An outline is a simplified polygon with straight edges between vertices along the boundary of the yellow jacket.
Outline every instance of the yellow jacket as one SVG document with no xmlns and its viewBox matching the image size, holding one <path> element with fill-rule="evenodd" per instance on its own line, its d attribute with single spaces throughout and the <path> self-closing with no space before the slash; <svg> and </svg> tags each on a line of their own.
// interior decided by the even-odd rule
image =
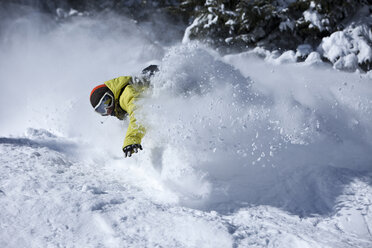
<svg viewBox="0 0 372 248">
<path fill-rule="evenodd" d="M 145 134 L 145 128 L 137 123 L 134 113 L 137 107 L 136 107 L 135 103 L 138 99 L 140 95 L 144 90 L 145 86 L 137 87 L 131 84 L 132 82 L 132 77 L 128 76 L 122 76 L 105 82 L 104 84 L 113 92 L 115 101 L 115 108 L 113 114 L 120 119 L 124 119 L 125 115 L 129 115 L 129 124 L 125 138 L 123 148 L 129 145 L 136 144 L 141 144 L 141 141 Z"/>
</svg>

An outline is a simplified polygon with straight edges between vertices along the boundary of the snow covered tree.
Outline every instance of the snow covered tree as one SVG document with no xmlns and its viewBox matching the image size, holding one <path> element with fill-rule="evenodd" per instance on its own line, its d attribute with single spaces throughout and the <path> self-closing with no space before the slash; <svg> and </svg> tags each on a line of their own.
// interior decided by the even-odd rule
<svg viewBox="0 0 372 248">
<path fill-rule="evenodd" d="M 188 5 L 188 9 L 193 11 L 194 20 L 187 30 L 185 35 L 187 40 L 196 39 L 203 41 L 226 52 L 237 51 L 241 51 L 247 48 L 252 47 L 260 46 L 270 50 L 296 50 L 299 45 L 308 44 L 315 51 L 324 38 L 329 36 L 333 33 L 344 29 L 353 21 L 361 15 L 361 11 L 364 10 L 364 15 L 368 16 L 372 10 L 371 6 L 367 0 L 332 0 L 328 1 L 324 0 L 236 0 L 232 1 L 220 0 L 207 0 L 202 4 L 203 1 L 193 1 L 184 1 L 182 5 Z M 365 68 L 370 68 L 370 60 L 365 59 L 359 64 Z M 372 39 L 367 36 L 365 39 L 367 43 Z"/>
</svg>

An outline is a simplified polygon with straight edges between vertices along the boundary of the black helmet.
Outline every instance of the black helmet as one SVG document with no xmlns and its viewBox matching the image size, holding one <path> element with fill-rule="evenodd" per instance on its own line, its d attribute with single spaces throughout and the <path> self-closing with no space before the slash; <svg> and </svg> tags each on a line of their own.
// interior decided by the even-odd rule
<svg viewBox="0 0 372 248">
<path fill-rule="evenodd" d="M 114 101 L 114 97 L 112 91 L 104 84 L 100 84 L 102 85 L 99 85 L 93 89 L 90 95 L 90 102 L 96 112 L 104 116 L 105 116 L 109 115 L 113 113 Z"/>
</svg>

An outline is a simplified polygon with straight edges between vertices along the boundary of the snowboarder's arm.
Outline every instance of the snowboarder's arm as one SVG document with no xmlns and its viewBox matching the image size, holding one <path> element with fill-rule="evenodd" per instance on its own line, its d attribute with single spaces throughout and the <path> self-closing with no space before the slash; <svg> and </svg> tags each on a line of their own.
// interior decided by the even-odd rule
<svg viewBox="0 0 372 248">
<path fill-rule="evenodd" d="M 136 100 L 137 100 L 140 93 L 131 85 L 128 85 L 125 89 L 123 93 L 120 98 L 120 104 L 123 109 L 128 113 L 129 117 L 129 124 L 127 132 L 125 138 L 123 146 L 124 149 L 127 146 L 137 144 L 141 144 L 141 141 L 145 134 L 145 128 L 139 124 L 138 124 L 137 120 L 134 115 L 134 113 L 137 107 L 136 106 Z"/>
</svg>

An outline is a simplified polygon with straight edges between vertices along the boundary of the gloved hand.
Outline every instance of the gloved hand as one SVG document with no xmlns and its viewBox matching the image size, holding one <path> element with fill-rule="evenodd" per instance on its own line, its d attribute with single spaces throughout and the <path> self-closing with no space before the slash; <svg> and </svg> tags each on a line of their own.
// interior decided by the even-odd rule
<svg viewBox="0 0 372 248">
<path fill-rule="evenodd" d="M 143 150 L 142 146 L 139 144 L 132 144 L 134 145 L 129 145 L 123 148 L 124 156 L 127 157 L 132 157 L 130 156 L 134 153 L 137 153 L 138 151 L 138 149 Z"/>
</svg>

